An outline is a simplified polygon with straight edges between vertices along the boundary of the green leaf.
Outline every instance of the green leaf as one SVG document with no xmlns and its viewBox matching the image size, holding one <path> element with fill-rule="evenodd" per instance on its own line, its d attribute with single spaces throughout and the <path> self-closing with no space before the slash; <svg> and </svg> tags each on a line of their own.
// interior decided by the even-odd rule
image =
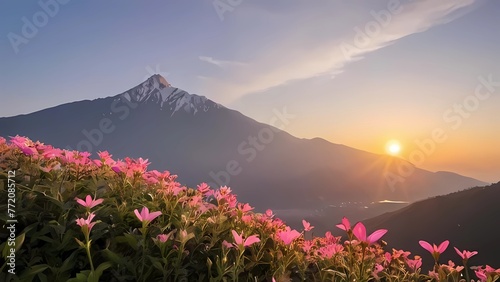
<svg viewBox="0 0 500 282">
<path fill-rule="evenodd" d="M 114 265 L 110 262 L 104 262 L 98 266 L 95 270 L 94 272 L 90 272 L 88 279 L 89 282 L 99 282 L 99 279 L 103 272 L 105 270 L 109 268 Z"/>
<path fill-rule="evenodd" d="M 15 241 L 16 247 L 16 252 L 20 249 L 24 242 L 25 238 L 25 234 L 24 232 L 22 233 L 17 237 Z"/>
<path fill-rule="evenodd" d="M 85 270 L 75 275 L 77 276 L 74 278 L 69 279 L 67 282 L 86 282 L 88 281 L 89 273 L 90 275 L 90 270 Z"/>
<path fill-rule="evenodd" d="M 72 240 L 76 237 L 75 233 L 73 230 L 69 229 L 64 234 L 61 242 L 59 246 L 58 245 L 58 250 L 65 250 L 65 249 L 68 245 L 69 244 L 73 242 Z M 73 248 L 71 245 L 71 249 Z M 68 250 L 67 248 L 66 250 Z"/>
<path fill-rule="evenodd" d="M 21 247 L 24 242 L 25 237 L 25 233 L 21 233 L 19 236 L 18 235 L 14 241 L 15 243 L 15 251 L 17 254 L 17 252 Z M 9 242 L 12 243 L 12 241 L 7 241 L 0 245 L 1 246 L 3 246 L 4 245 L 2 253 L 3 258 L 5 258 L 10 254 L 10 250 L 12 247 L 13 246 L 9 245 Z"/>
<path fill-rule="evenodd" d="M 76 251 L 75 251 L 65 260 L 59 269 L 58 272 L 61 273 L 61 274 L 71 270 L 74 266 L 75 265 L 74 256 L 79 253 Z"/>
<path fill-rule="evenodd" d="M 36 191 L 32 191 L 34 192 L 45 199 L 49 202 L 53 204 L 62 210 L 63 208 L 63 203 L 56 199 L 48 195 L 44 192 Z M 43 188 L 41 187 L 48 189 L 50 192 L 51 187 L 49 186 L 36 185 L 38 186 L 33 189 L 41 188 Z"/>
<path fill-rule="evenodd" d="M 163 272 L 164 271 L 163 267 L 159 261 L 157 260 L 153 261 L 152 260 L 152 265 L 157 269 Z"/>
<path fill-rule="evenodd" d="M 108 249 L 104 249 L 103 252 L 104 257 L 116 264 L 120 265 L 121 264 L 125 264 L 126 262 L 126 260 L 122 257 L 114 252 Z"/>
<path fill-rule="evenodd" d="M 74 238 L 79 245 L 83 248 L 85 248 L 85 244 L 77 238 Z"/>
<path fill-rule="evenodd" d="M 37 274 L 42 272 L 46 270 L 49 266 L 45 264 L 41 264 L 43 265 L 37 265 L 30 267 L 26 270 L 19 276 L 19 280 L 22 281 L 31 281 Z"/>
<path fill-rule="evenodd" d="M 116 242 L 121 243 L 127 243 L 135 250 L 139 249 L 138 248 L 138 244 L 137 240 L 132 234 L 126 233 L 125 232 L 124 236 L 119 236 L 115 238 Z"/>
</svg>

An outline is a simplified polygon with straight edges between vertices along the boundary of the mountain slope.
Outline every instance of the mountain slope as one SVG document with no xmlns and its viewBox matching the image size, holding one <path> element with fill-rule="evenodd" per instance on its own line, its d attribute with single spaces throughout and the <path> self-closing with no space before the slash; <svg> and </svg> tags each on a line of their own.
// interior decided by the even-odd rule
<svg viewBox="0 0 500 282">
<path fill-rule="evenodd" d="M 400 210 L 375 217 L 364 222 L 369 230 L 384 228 L 390 230 L 384 237 L 390 247 L 407 249 L 414 253 L 427 256 L 426 251 L 419 246 L 418 241 L 423 240 L 438 244 L 445 240 L 450 240 L 450 247 L 442 256 L 442 263 L 446 262 L 450 259 L 457 260 L 458 256 L 452 248 L 454 246 L 461 250 L 466 249 L 472 251 L 476 250 L 480 254 L 470 259 L 470 265 L 476 265 L 485 264 L 496 265 L 500 264 L 500 247 L 498 234 L 500 207 L 497 202 L 500 197 L 500 182 L 486 187 L 478 187 L 444 196 L 440 196 L 414 203 Z"/>
<path fill-rule="evenodd" d="M 83 101 L 66 104 L 29 114 L 0 119 L 0 136 L 26 135 L 30 138 L 65 148 L 94 152 L 107 150 L 116 157 L 147 157 L 151 163 L 150 168 L 169 171 L 181 175 L 180 182 L 193 186 L 202 182 L 209 182 L 212 186 L 227 185 L 234 189 L 240 200 L 250 202 L 260 209 L 303 209 L 308 211 L 347 201 L 372 202 L 386 199 L 412 201 L 484 184 L 474 179 L 450 173 L 434 173 L 416 168 L 401 159 L 366 152 L 317 138 L 310 140 L 297 138 L 277 128 L 293 120 L 284 108 L 275 113 L 275 127 L 257 122 L 236 111 L 228 109 L 202 96 L 191 94 L 173 87 L 160 76 L 156 74 L 143 83 L 119 95 L 90 101 Z M 394 186 L 388 186 L 386 174 L 398 175 L 403 166 L 415 171 Z M 335 215 L 339 217 L 346 214 L 346 210 L 336 210 Z"/>
</svg>

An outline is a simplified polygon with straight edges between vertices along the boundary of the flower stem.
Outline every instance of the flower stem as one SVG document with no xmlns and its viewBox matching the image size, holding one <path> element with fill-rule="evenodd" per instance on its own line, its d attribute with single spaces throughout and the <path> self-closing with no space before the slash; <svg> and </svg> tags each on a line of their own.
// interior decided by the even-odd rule
<svg viewBox="0 0 500 282">
<path fill-rule="evenodd" d="M 463 260 L 463 264 L 465 269 L 466 275 L 466 281 L 471 281 L 470 278 L 468 269 L 467 264 L 467 260 Z"/>
<path fill-rule="evenodd" d="M 87 241 L 86 244 L 86 250 L 87 254 L 90 264 L 91 268 L 91 272 L 94 272 L 94 267 L 90 251 L 90 242 L 88 238 L 88 236 L 85 237 L 87 237 L 86 240 Z"/>
<path fill-rule="evenodd" d="M 363 273 L 364 264 L 365 252 L 365 247 L 363 244 L 362 249 L 362 257 L 360 269 L 360 273 L 359 280 L 362 281 Z"/>
</svg>

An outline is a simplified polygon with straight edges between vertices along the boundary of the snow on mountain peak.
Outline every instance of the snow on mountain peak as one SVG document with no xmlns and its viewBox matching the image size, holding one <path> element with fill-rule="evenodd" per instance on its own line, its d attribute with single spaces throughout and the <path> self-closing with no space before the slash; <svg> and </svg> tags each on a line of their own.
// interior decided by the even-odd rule
<svg viewBox="0 0 500 282">
<path fill-rule="evenodd" d="M 155 74 L 139 85 L 121 94 L 124 98 L 132 102 L 143 103 L 150 103 L 159 104 L 160 108 L 167 108 L 172 111 L 172 115 L 176 112 L 182 109 L 188 113 L 196 114 L 198 111 L 202 111 L 206 112 L 212 108 L 221 108 L 221 105 L 213 102 L 204 96 L 194 95 L 178 88 L 172 86 L 165 78 L 158 74 Z"/>
<path fill-rule="evenodd" d="M 153 79 L 157 81 L 159 83 L 157 84 L 162 84 L 163 86 L 168 87 L 172 85 L 169 83 L 168 82 L 164 77 L 159 74 L 155 74 L 149 79 Z"/>
</svg>

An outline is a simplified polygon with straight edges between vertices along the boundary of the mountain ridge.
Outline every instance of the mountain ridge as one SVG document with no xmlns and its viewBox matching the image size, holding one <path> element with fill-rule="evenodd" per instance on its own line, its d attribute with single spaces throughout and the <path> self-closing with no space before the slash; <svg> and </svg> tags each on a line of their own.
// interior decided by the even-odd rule
<svg viewBox="0 0 500 282">
<path fill-rule="evenodd" d="M 385 199 L 411 201 L 483 184 L 483 182 L 456 174 L 445 175 L 416 168 L 413 174 L 394 187 L 388 187 L 385 177 L 387 172 L 397 173 L 398 167 L 407 161 L 393 157 L 376 154 L 330 142 L 321 138 L 305 139 L 296 137 L 281 129 L 285 123 L 294 121 L 284 107 L 277 115 L 280 123 L 275 126 L 258 122 L 236 111 L 225 107 L 209 99 L 186 99 L 201 96 L 170 88 L 155 77 L 151 77 L 144 82 L 120 94 L 108 97 L 69 103 L 20 116 L 0 118 L 0 135 L 7 136 L 21 135 L 59 147 L 94 152 L 107 150 L 116 157 L 141 157 L 150 159 L 152 169 L 168 170 L 181 176 L 180 182 L 192 187 L 202 182 L 207 182 L 213 186 L 232 186 L 242 201 L 254 203 L 258 209 L 296 209 L 308 214 L 321 207 L 352 200 L 369 203 Z M 340 209 L 331 216 L 341 217 L 350 213 Z M 362 216 L 357 213 L 352 215 L 361 219 L 368 217 L 364 212 Z"/>
</svg>

